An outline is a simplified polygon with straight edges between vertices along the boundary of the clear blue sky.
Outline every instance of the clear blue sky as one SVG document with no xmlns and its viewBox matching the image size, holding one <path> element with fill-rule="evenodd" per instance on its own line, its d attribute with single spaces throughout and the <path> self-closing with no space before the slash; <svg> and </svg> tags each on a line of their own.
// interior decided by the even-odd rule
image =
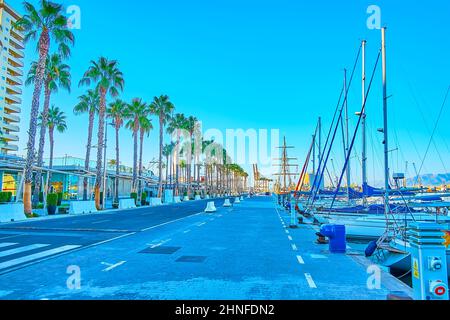
<svg viewBox="0 0 450 320">
<path fill-rule="evenodd" d="M 392 170 L 405 171 L 405 161 L 420 163 L 423 156 L 447 88 L 450 84 L 450 3 L 446 1 L 371 1 L 237 0 L 216 1 L 132 0 L 121 2 L 101 0 L 71 0 L 62 2 L 66 5 L 76 4 L 82 9 L 82 29 L 75 31 L 76 45 L 69 63 L 72 67 L 74 87 L 71 94 L 59 93 L 54 99 L 55 104 L 67 111 L 70 120 L 68 133 L 56 137 L 56 156 L 71 155 L 84 157 L 87 117 L 73 117 L 72 109 L 83 89 L 76 87 L 90 60 L 102 55 L 118 60 L 125 75 L 126 85 L 122 98 L 128 100 L 136 96 L 148 100 L 162 93 L 170 95 L 179 112 L 195 115 L 204 122 L 204 127 L 224 130 L 228 128 L 255 128 L 280 129 L 295 149 L 302 165 L 318 117 L 322 116 L 327 131 L 340 92 L 344 68 L 351 69 L 361 39 L 368 39 L 367 69 L 370 74 L 380 46 L 380 31 L 367 29 L 367 7 L 374 3 L 382 8 L 382 24 L 388 26 L 388 75 L 389 79 L 391 144 L 401 150 L 392 153 Z M 382 168 L 381 138 L 375 129 L 382 127 L 381 81 L 379 68 L 368 104 L 369 150 L 369 171 L 372 182 Z M 436 141 L 446 167 L 441 162 L 435 148 L 430 151 L 423 173 L 450 172 L 449 105 L 440 124 Z M 32 88 L 26 88 L 24 96 L 23 116 L 20 149 L 24 155 Z M 351 114 L 358 111 L 361 105 L 360 68 L 349 98 Z M 128 165 L 132 162 L 131 134 L 125 130 L 122 134 L 123 161 Z M 157 155 L 157 133 L 153 132 L 146 144 L 145 156 L 149 160 Z M 33 43 L 27 50 L 26 66 L 36 57 Z M 334 152 L 336 164 L 342 164 L 342 150 L 340 146 Z M 22 13 L 22 1 L 10 0 L 12 6 Z M 353 164 L 355 179 L 359 179 L 359 165 Z M 107 158 L 114 158 L 114 150 L 110 147 Z M 362 150 L 358 139 L 356 151 Z"/>
</svg>

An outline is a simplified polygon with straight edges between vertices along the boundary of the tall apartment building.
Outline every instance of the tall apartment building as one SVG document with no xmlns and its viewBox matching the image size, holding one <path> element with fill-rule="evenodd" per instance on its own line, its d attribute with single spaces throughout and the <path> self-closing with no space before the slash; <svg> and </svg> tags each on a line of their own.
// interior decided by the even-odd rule
<svg viewBox="0 0 450 320">
<path fill-rule="evenodd" d="M 13 30 L 12 24 L 20 18 L 19 14 L 6 4 L 4 0 L 0 0 L 0 46 L 1 50 L 0 55 L 0 153 L 4 154 L 18 151 L 18 144 L 19 138 L 17 134 L 20 130 L 19 125 L 20 122 L 22 86 L 24 52 L 24 37 L 22 33 L 15 29 Z"/>
</svg>

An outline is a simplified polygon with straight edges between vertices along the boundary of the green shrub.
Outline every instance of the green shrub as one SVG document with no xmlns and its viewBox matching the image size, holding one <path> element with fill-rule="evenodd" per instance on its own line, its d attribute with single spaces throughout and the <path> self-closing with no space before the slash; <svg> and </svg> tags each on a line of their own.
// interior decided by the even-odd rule
<svg viewBox="0 0 450 320">
<path fill-rule="evenodd" d="M 58 202 L 58 194 L 54 193 L 47 195 L 47 207 L 52 207 L 57 206 Z"/>
<path fill-rule="evenodd" d="M 141 197 L 141 205 L 143 206 L 147 205 L 147 198 L 148 196 L 146 192 L 142 192 Z"/>
<path fill-rule="evenodd" d="M 10 192 L 0 192 L 0 203 L 7 203 L 11 202 L 12 198 L 12 193 Z"/>
<path fill-rule="evenodd" d="M 136 193 L 132 193 L 131 192 L 130 197 L 135 200 L 135 204 L 137 205 L 138 194 Z"/>
<path fill-rule="evenodd" d="M 39 202 L 42 203 L 44 202 L 44 194 L 45 193 L 41 192 L 39 194 Z"/>
<path fill-rule="evenodd" d="M 62 193 L 57 193 L 58 197 L 57 205 L 60 206 L 61 206 L 63 198 L 63 193 L 61 192 Z"/>
</svg>

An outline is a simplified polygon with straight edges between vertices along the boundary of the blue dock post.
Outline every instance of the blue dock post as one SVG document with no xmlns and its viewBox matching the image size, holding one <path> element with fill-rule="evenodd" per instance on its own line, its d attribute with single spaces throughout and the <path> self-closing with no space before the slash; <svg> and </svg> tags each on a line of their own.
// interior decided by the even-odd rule
<svg viewBox="0 0 450 320">
<path fill-rule="evenodd" d="M 323 225 L 321 229 L 320 234 L 330 239 L 329 245 L 329 249 L 331 253 L 336 254 L 345 254 L 347 250 L 346 233 L 346 227 L 343 225 Z"/>
<path fill-rule="evenodd" d="M 408 239 L 411 245 L 412 250 L 411 252 L 414 300 L 449 300 L 446 248 L 444 244 L 444 238 L 443 225 L 432 223 L 412 223 L 408 232 Z"/>
<path fill-rule="evenodd" d="M 295 198 L 292 198 L 291 201 L 291 208 L 290 206 L 291 214 L 291 219 L 290 228 L 294 228 L 292 229 L 298 228 L 298 218 L 296 210 L 296 202 Z"/>
</svg>

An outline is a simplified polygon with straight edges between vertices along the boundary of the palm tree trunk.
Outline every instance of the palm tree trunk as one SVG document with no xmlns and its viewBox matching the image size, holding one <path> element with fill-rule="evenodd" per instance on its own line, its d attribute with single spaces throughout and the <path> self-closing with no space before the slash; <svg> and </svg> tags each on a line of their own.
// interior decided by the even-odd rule
<svg viewBox="0 0 450 320">
<path fill-rule="evenodd" d="M 44 154 L 45 142 L 46 131 L 48 122 L 48 117 L 49 109 L 50 105 L 51 91 L 48 84 L 48 79 L 45 84 L 45 93 L 44 108 L 42 114 L 42 119 L 40 128 L 39 147 L 38 152 L 37 167 L 42 168 L 44 164 L 43 158 Z M 33 202 L 35 205 L 39 203 L 39 195 L 41 187 L 42 174 L 42 170 L 37 170 L 35 177 L 35 186 L 33 198 Z"/>
<path fill-rule="evenodd" d="M 136 122 L 133 134 L 134 141 L 133 156 L 133 175 L 132 188 L 132 192 L 136 193 L 137 191 L 137 186 L 138 166 L 138 131 L 136 127 Z"/>
<path fill-rule="evenodd" d="M 144 138 L 145 132 L 143 131 L 141 131 L 140 136 L 140 146 L 139 165 L 139 173 L 138 182 L 139 198 L 141 198 L 142 192 L 142 183 L 143 167 L 143 152 Z"/>
<path fill-rule="evenodd" d="M 50 129 L 49 127 L 49 131 L 50 149 L 50 156 L 49 165 L 49 169 L 52 169 L 53 167 L 54 148 L 54 129 L 52 126 Z M 49 176 L 48 180 L 51 181 L 51 172 L 49 172 Z"/>
<path fill-rule="evenodd" d="M 85 172 L 86 175 L 89 170 L 90 172 L 90 157 L 92 145 L 93 128 L 95 119 L 95 110 L 90 110 L 89 115 L 89 119 L 88 134 L 86 150 L 85 163 L 85 168 L 86 174 Z M 88 197 L 88 177 L 84 177 L 83 182 L 83 201 L 87 201 Z"/>
<path fill-rule="evenodd" d="M 116 169 L 115 188 L 115 203 L 118 204 L 119 202 L 119 185 L 120 165 L 120 149 L 119 140 L 119 133 L 120 127 L 116 124 L 119 122 L 116 122 L 115 132 L 116 138 L 115 136 L 116 142 Z"/>
<path fill-rule="evenodd" d="M 35 143 L 37 128 L 37 121 L 39 113 L 40 97 L 44 80 L 47 57 L 50 45 L 50 38 L 48 32 L 43 32 L 40 37 L 39 42 L 39 58 L 36 70 L 35 86 L 33 94 L 30 118 L 30 124 L 28 133 L 27 156 L 25 170 L 25 183 L 23 201 L 26 214 L 32 214 L 32 203 L 31 199 L 32 191 L 33 169 L 35 158 Z"/>
<path fill-rule="evenodd" d="M 98 138 L 97 136 L 98 141 L 97 156 L 96 176 L 95 193 L 95 202 L 97 210 L 102 210 L 100 199 L 101 195 L 100 194 L 100 190 L 102 186 L 103 174 L 103 161 L 104 137 L 105 125 L 106 103 L 106 91 L 104 88 L 100 88 L 100 98 L 99 115 Z"/>
<path fill-rule="evenodd" d="M 162 169 L 163 149 L 163 140 L 164 124 L 164 120 L 161 116 L 160 119 L 160 123 L 159 146 L 159 183 L 158 194 L 158 198 L 162 198 L 163 185 L 162 184 L 163 180 L 162 179 Z"/>
</svg>

